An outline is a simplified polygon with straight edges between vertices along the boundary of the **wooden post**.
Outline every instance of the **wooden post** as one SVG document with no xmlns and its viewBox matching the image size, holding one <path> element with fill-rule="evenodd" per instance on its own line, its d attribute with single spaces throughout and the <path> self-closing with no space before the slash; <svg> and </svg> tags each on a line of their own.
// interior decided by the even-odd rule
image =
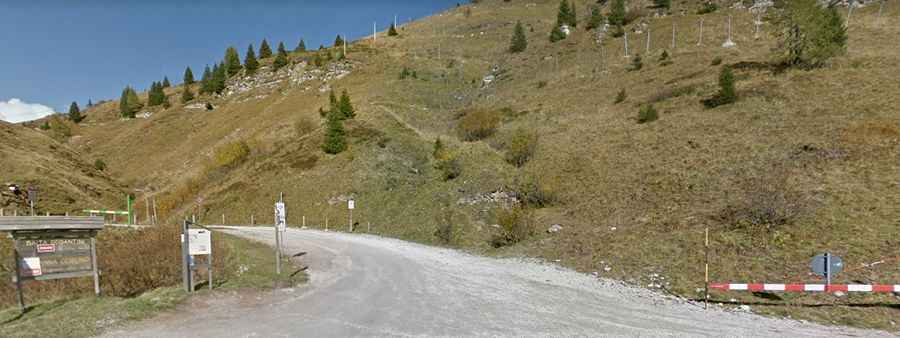
<svg viewBox="0 0 900 338">
<path fill-rule="evenodd" d="M 705 283 L 704 292 L 705 296 L 704 297 L 704 308 L 708 308 L 709 292 L 709 230 L 708 225 L 705 229 Z"/>
<path fill-rule="evenodd" d="M 95 296 L 99 297 L 101 293 L 99 281 L 99 268 L 97 264 L 96 239 L 96 234 L 91 239 L 91 259 L 92 265 L 94 286 Z"/>
<path fill-rule="evenodd" d="M 677 29 L 676 23 L 673 19 L 672 34 L 672 42 L 671 49 L 674 51 L 677 47 L 676 39 L 676 35 Z"/>
<path fill-rule="evenodd" d="M 625 56 L 623 56 L 627 58 L 629 57 L 628 44 L 628 40 L 627 29 L 624 33 L 624 48 Z"/>
<path fill-rule="evenodd" d="M 651 32 L 650 27 L 648 24 L 647 31 L 646 46 L 645 50 L 645 54 L 647 54 L 649 55 L 651 47 Z"/>
<path fill-rule="evenodd" d="M 328 218 L 326 215 L 325 220 L 325 231 L 328 231 Z"/>
<path fill-rule="evenodd" d="M 306 226 L 306 220 L 305 216 L 306 215 L 302 216 L 302 227 L 305 228 Z"/>
<path fill-rule="evenodd" d="M 255 215 L 251 214 L 250 221 L 251 226 L 255 225 Z"/>
<path fill-rule="evenodd" d="M 208 267 L 207 265 L 208 275 L 208 286 L 209 290 L 213 290 L 213 256 L 212 247 L 210 247 L 209 251 L 209 255 L 207 255 L 207 261 Z M 211 238 L 213 233 L 209 233 Z"/>
<path fill-rule="evenodd" d="M 4 214 L 4 212 L 5 210 L 2 208 L 0 208 L 0 217 L 6 216 Z"/>
<path fill-rule="evenodd" d="M 699 25 L 699 40 L 697 44 L 699 46 L 701 46 L 703 41 L 703 27 L 704 21 L 701 17 Z"/>
<path fill-rule="evenodd" d="M 371 233 L 371 223 L 369 222 L 367 222 L 367 233 Z"/>
<path fill-rule="evenodd" d="M 222 225 L 226 225 L 226 220 L 224 212 L 222 215 Z"/>
<path fill-rule="evenodd" d="M 17 217 L 18 215 L 17 209 L 14 209 L 14 214 L 13 216 Z"/>
</svg>

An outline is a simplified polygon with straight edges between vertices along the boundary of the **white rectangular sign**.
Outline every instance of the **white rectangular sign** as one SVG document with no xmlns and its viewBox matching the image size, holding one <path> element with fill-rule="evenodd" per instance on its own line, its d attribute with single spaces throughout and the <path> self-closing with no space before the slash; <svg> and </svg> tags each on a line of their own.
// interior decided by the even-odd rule
<svg viewBox="0 0 900 338">
<path fill-rule="evenodd" d="M 211 245 L 211 233 L 209 230 L 201 229 L 189 229 L 189 255 L 210 255 L 212 250 Z"/>
<path fill-rule="evenodd" d="M 41 262 L 39 257 L 25 257 L 20 260 L 20 264 L 21 274 L 24 277 L 32 277 L 41 276 L 42 274 Z"/>
<path fill-rule="evenodd" d="M 276 227 L 277 227 L 279 231 L 284 231 L 286 226 L 286 205 L 282 202 L 278 202 L 275 206 Z"/>
<path fill-rule="evenodd" d="M 355 200 L 352 200 L 352 199 L 348 201 L 348 209 L 350 210 L 354 210 L 355 208 Z"/>
</svg>

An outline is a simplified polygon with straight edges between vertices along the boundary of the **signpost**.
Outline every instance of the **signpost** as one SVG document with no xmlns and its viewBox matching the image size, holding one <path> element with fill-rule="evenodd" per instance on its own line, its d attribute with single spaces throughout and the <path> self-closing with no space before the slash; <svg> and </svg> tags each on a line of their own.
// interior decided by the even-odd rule
<svg viewBox="0 0 900 338">
<path fill-rule="evenodd" d="M 37 194 L 38 190 L 37 187 L 31 186 L 30 185 L 27 189 L 28 196 L 30 208 L 30 214 L 31 216 L 35 216 L 35 202 L 37 199 Z"/>
<path fill-rule="evenodd" d="M 355 208 L 355 200 L 351 198 L 351 199 L 348 200 L 349 220 L 349 232 L 353 233 L 353 211 Z"/>
<path fill-rule="evenodd" d="M 103 229 L 103 217 L 70 217 L 54 216 L 52 217 L 0 217 L 0 231 L 9 232 L 14 242 L 14 263 L 16 271 L 13 280 L 16 286 L 17 298 L 20 308 L 24 311 L 25 307 L 22 283 L 29 280 L 41 281 L 68 278 L 93 277 L 95 295 L 100 295 L 99 276 L 96 253 L 96 233 Z"/>
<path fill-rule="evenodd" d="M 279 202 L 276 202 L 274 210 L 275 212 L 275 227 L 276 261 L 276 273 L 281 275 L 281 267 L 282 245 L 281 241 L 282 233 L 286 231 L 286 206 L 283 197 L 283 193 L 280 193 Z"/>
<path fill-rule="evenodd" d="M 212 291 L 213 277 L 212 234 L 210 230 L 204 228 L 198 229 L 190 229 L 191 225 L 200 226 L 192 221 L 185 220 L 183 223 L 181 239 L 182 241 L 182 251 L 183 259 L 182 263 L 183 273 L 183 279 L 185 291 L 191 293 L 194 289 L 193 273 L 198 267 L 203 266 L 207 269 L 208 277 L 208 287 Z M 205 262 L 198 264 L 194 256 L 206 256 Z"/>
<path fill-rule="evenodd" d="M 840 257 L 831 255 L 830 253 L 826 253 L 815 256 L 810 262 L 810 266 L 814 274 L 826 278 L 826 286 L 831 284 L 831 278 L 841 272 L 843 268 L 843 263 Z"/>
</svg>

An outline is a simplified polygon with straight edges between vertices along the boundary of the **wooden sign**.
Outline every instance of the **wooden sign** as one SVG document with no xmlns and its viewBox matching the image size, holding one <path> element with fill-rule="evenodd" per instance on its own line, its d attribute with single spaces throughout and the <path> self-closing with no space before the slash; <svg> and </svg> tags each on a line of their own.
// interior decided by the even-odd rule
<svg viewBox="0 0 900 338">
<path fill-rule="evenodd" d="M 16 287 L 18 303 L 24 313 L 25 307 L 22 282 L 30 280 L 37 281 L 81 277 L 93 277 L 95 294 L 100 295 L 99 270 L 97 265 L 96 242 L 96 233 L 104 228 L 103 217 L 63 217 L 59 216 L 37 217 L 0 217 L 0 231 L 9 232 L 14 242 L 14 265 L 16 269 L 13 281 Z"/>
<path fill-rule="evenodd" d="M 77 235 L 71 235 L 51 234 L 47 235 L 39 234 L 32 234 L 20 236 L 15 241 L 15 248 L 23 274 L 23 279 L 45 280 L 85 276 L 91 276 L 93 272 L 92 258 L 91 256 L 92 250 L 90 233 L 82 233 Z M 28 273 L 32 266 L 37 266 L 37 273 Z M 69 238 L 59 238 L 64 235 Z"/>
</svg>

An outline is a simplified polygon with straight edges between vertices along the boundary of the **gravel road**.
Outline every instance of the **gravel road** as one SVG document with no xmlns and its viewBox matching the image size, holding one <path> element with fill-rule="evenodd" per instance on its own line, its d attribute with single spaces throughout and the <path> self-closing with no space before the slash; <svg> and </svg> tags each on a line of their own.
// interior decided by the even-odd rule
<svg viewBox="0 0 900 338">
<path fill-rule="evenodd" d="M 108 334 L 112 337 L 342 337 L 375 336 L 417 337 L 432 336 L 593 337 L 604 336 L 679 337 L 697 336 L 720 337 L 776 337 L 894 336 L 884 332 L 825 326 L 791 320 L 775 319 L 717 309 L 703 310 L 701 306 L 684 302 L 610 280 L 600 279 L 553 265 L 530 260 L 488 258 L 386 238 L 309 230 L 289 229 L 285 236 L 286 253 L 309 252 L 301 261 L 310 267 L 310 282 L 307 286 L 248 295 L 240 293 L 216 294 L 195 300 L 177 310 Z M 272 244 L 274 240 L 271 228 L 230 227 L 221 231 Z"/>
</svg>

